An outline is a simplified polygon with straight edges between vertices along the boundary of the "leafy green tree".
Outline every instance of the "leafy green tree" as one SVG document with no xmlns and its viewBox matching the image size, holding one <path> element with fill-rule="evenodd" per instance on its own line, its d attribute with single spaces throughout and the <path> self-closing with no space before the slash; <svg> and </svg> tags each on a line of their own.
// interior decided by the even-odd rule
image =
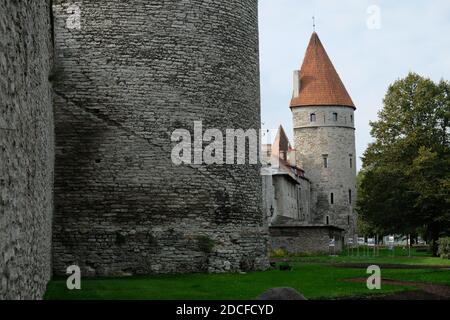
<svg viewBox="0 0 450 320">
<path fill-rule="evenodd" d="M 419 228 L 425 231 L 429 240 L 436 242 L 439 236 L 449 232 L 450 220 L 450 99 L 450 83 L 443 80 L 438 84 L 411 72 L 406 78 L 397 81 L 390 86 L 384 100 L 384 107 L 379 113 L 379 120 L 371 123 L 371 134 L 375 139 L 374 143 L 370 144 L 363 157 L 363 173 L 361 177 L 358 200 L 358 211 L 364 221 L 374 228 L 389 233 L 416 233 Z M 437 246 L 433 247 L 433 252 L 437 253 Z"/>
<path fill-rule="evenodd" d="M 358 235 L 367 237 L 375 235 L 380 233 L 380 235 L 390 233 L 386 228 L 380 226 L 383 225 L 379 223 L 375 225 L 372 220 L 368 219 L 367 215 L 359 214 L 357 221 L 357 231 Z M 367 182 L 366 176 L 364 170 L 359 170 L 357 177 L 357 189 L 361 191 L 358 192 L 358 197 L 357 202 L 359 203 L 365 199 L 366 195 L 364 192 L 366 190 L 361 187 L 363 182 Z M 368 209 L 365 207 L 360 209 L 361 213 L 363 209 Z"/>
</svg>

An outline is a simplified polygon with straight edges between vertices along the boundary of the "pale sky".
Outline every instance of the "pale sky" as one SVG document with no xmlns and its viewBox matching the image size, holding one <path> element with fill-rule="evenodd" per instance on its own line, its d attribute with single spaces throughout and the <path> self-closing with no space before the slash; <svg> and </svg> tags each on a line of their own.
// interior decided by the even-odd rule
<svg viewBox="0 0 450 320">
<path fill-rule="evenodd" d="M 443 78 L 450 81 L 450 0 L 444 0 L 291 0 L 259 0 L 262 118 L 265 128 L 274 129 L 282 124 L 293 143 L 293 133 L 291 112 L 289 108 L 289 102 L 292 95 L 292 71 L 300 68 L 308 42 L 312 32 L 312 16 L 315 16 L 317 33 L 357 108 L 355 116 L 357 153 L 360 158 L 371 140 L 369 121 L 377 119 L 377 113 L 381 108 L 383 99 L 389 84 L 413 71 L 437 81 Z M 368 13 L 369 8 L 374 5 L 380 9 L 380 28 L 376 29 L 367 27 L 367 21 L 374 16 Z M 358 169 L 362 165 L 359 160 Z"/>
</svg>

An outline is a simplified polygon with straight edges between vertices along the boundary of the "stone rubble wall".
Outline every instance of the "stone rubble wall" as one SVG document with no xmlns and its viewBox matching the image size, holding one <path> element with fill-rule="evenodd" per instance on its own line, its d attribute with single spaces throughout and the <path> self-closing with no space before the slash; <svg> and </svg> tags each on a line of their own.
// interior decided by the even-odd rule
<svg viewBox="0 0 450 320">
<path fill-rule="evenodd" d="M 341 231 L 336 230 L 324 227 L 303 227 L 281 226 L 272 226 L 270 228 L 271 250 L 281 249 L 294 254 L 304 253 L 309 254 L 326 254 L 330 253 L 332 254 L 341 252 L 343 248 L 343 236 Z M 330 239 L 334 237 L 335 239 L 335 247 L 330 247 Z"/>
<path fill-rule="evenodd" d="M 36 1 L 28 0 L 18 1 L 6 0 L 0 2 L 0 299 L 38 299 L 42 298 L 51 275 L 51 232 L 54 143 L 53 134 L 53 116 L 50 78 L 52 53 L 50 11 L 49 1 Z"/>
<path fill-rule="evenodd" d="M 260 165 L 217 165 L 205 166 L 189 165 L 175 166 L 171 160 L 171 133 L 176 129 L 188 129 L 192 134 L 194 121 L 203 121 L 204 129 L 260 129 L 260 111 L 257 0 L 136 0 L 131 3 L 121 0 L 88 0 L 80 1 L 54 0 L 55 43 L 57 72 L 55 91 L 56 158 L 55 163 L 55 210 L 53 244 L 54 273 L 63 275 L 68 265 L 76 264 L 81 267 L 83 275 L 115 275 L 205 271 L 216 272 L 263 269 L 268 266 L 267 255 L 268 235 L 262 210 Z"/>
</svg>

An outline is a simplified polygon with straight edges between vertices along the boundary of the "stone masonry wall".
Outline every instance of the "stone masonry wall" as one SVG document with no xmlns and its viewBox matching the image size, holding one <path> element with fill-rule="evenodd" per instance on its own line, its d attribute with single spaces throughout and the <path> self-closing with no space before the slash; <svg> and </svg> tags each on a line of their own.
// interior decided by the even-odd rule
<svg viewBox="0 0 450 320">
<path fill-rule="evenodd" d="M 51 227 L 53 171 L 53 116 L 51 100 L 51 86 L 49 80 L 52 52 L 49 1 L 35 1 L 29 0 L 17 1 L 0 1 L 0 299 L 37 299 L 42 298 L 51 275 Z"/>
<path fill-rule="evenodd" d="M 131 2 L 120 0 L 89 0 L 79 1 L 55 0 L 54 7 L 58 79 L 55 86 L 56 110 L 55 214 L 53 244 L 55 274 L 63 274 L 69 264 L 80 265 L 83 275 L 109 275 L 207 271 L 214 272 L 261 269 L 268 267 L 267 252 L 268 237 L 262 210 L 260 169 L 258 165 L 173 165 L 171 159 L 171 133 L 176 129 L 193 130 L 193 121 L 203 121 L 203 128 L 226 128 L 259 129 L 260 123 L 257 6 L 257 0 L 138 0 Z"/>
<path fill-rule="evenodd" d="M 294 219 L 300 219 L 300 213 L 298 199 L 298 183 L 293 180 L 289 175 L 283 174 L 278 175 L 273 175 L 273 183 L 275 191 L 276 207 L 277 214 Z"/>
<path fill-rule="evenodd" d="M 268 174 L 270 169 L 264 168 L 262 176 L 262 193 L 263 209 L 268 225 L 273 217 L 277 216 L 278 214 L 277 206 L 277 202 L 275 198 L 275 190 L 273 182 L 273 174 Z M 274 212 L 271 212 L 271 208 L 272 210 Z"/>
<path fill-rule="evenodd" d="M 326 216 L 329 216 L 329 224 L 337 226 L 346 230 L 348 236 L 354 237 L 356 221 L 356 214 L 354 207 L 356 200 L 356 160 L 354 114 L 354 109 L 347 107 L 331 106 L 315 107 L 305 107 L 293 108 L 295 149 L 297 150 L 297 165 L 305 170 L 306 175 L 311 182 L 312 206 L 315 223 L 326 223 Z M 310 122 L 310 116 L 313 112 L 316 116 L 316 122 Z M 324 168 L 324 154 L 328 159 L 328 168 Z M 338 117 L 334 122 L 333 113 L 337 113 Z M 334 203 L 331 202 L 331 193 L 333 193 Z M 352 194 L 350 202 L 349 189 Z"/>
<path fill-rule="evenodd" d="M 271 250 L 282 249 L 294 254 L 303 253 L 313 254 L 314 253 L 337 253 L 341 252 L 343 247 L 342 236 L 342 232 L 340 231 L 325 227 L 310 227 L 274 226 L 270 228 Z M 330 247 L 330 240 L 333 236 L 336 240 L 335 244 L 335 248 Z"/>
</svg>

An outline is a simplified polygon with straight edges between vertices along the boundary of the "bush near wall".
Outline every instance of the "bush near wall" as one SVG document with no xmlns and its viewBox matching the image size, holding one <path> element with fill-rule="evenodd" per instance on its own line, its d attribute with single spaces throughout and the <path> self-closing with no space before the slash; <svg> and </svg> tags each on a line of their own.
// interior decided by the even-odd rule
<svg viewBox="0 0 450 320">
<path fill-rule="evenodd" d="M 278 249 L 271 250 L 269 255 L 271 259 L 272 258 L 284 258 L 289 256 L 289 254 L 285 249 L 281 248 L 276 248 Z"/>
<path fill-rule="evenodd" d="M 438 241 L 438 254 L 441 258 L 446 259 L 450 259 L 450 237 L 446 237 L 444 238 L 440 238 Z"/>
</svg>

